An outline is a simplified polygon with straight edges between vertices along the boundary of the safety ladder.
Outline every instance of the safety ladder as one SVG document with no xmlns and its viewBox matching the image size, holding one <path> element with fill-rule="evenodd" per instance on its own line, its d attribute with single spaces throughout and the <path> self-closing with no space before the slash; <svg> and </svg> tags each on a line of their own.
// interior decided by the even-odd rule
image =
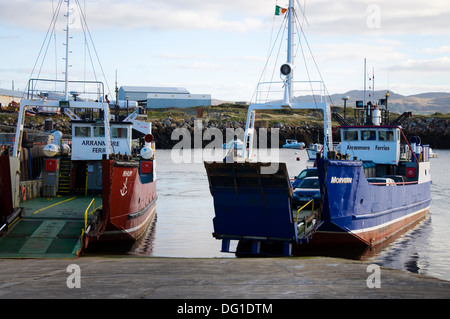
<svg viewBox="0 0 450 319">
<path fill-rule="evenodd" d="M 58 193 L 62 195 L 69 194 L 70 190 L 71 180 L 71 163 L 70 159 L 61 159 L 60 166 L 59 180 L 59 184 Z"/>
</svg>

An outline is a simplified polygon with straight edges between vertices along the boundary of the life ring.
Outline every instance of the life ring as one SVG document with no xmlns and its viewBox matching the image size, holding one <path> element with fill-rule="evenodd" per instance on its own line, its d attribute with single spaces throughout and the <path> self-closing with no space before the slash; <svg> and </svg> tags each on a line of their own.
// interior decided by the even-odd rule
<svg viewBox="0 0 450 319">
<path fill-rule="evenodd" d="M 26 201 L 26 187 L 24 186 L 22 186 L 22 193 L 23 201 Z"/>
</svg>

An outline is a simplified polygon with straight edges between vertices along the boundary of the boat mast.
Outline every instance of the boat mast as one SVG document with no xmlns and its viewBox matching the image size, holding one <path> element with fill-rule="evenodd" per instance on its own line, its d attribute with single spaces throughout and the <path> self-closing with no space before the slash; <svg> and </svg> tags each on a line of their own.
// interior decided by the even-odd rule
<svg viewBox="0 0 450 319">
<path fill-rule="evenodd" d="M 70 17 L 70 0 L 65 0 L 67 3 L 67 12 L 66 16 L 67 20 L 66 27 L 66 43 L 65 70 L 65 101 L 69 101 L 68 94 L 68 81 L 69 55 L 69 43 L 70 35 L 69 37 Z"/>
<path fill-rule="evenodd" d="M 244 139 L 244 147 L 240 156 L 245 159 L 251 159 L 254 137 L 256 130 L 254 125 L 255 111 L 260 110 L 303 109 L 320 109 L 324 115 L 324 143 L 323 157 L 327 158 L 328 150 L 333 150 L 332 135 L 331 114 L 330 105 L 325 101 L 316 101 L 308 103 L 293 101 L 293 82 L 294 78 L 293 74 L 294 50 L 294 29 L 295 17 L 294 0 L 289 0 L 289 7 L 287 10 L 288 18 L 287 61 L 282 65 L 280 70 L 284 88 L 284 95 L 282 101 L 277 101 L 258 103 L 250 103 L 247 113 L 246 129 Z"/>
<path fill-rule="evenodd" d="M 294 29 L 293 25 L 294 23 L 294 18 L 293 14 L 294 14 L 293 0 L 289 0 L 288 17 L 288 28 L 287 51 L 287 65 L 290 69 L 288 74 L 286 74 L 285 87 L 284 102 L 286 105 L 290 105 L 293 95 L 293 50 L 294 44 L 293 40 L 294 36 L 293 37 Z M 284 75 L 283 71 L 282 72 Z"/>
</svg>

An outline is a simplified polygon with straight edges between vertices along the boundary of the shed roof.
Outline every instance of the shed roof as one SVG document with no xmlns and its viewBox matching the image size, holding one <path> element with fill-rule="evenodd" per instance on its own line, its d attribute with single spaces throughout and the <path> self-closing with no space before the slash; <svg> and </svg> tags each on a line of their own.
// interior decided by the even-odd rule
<svg viewBox="0 0 450 319">
<path fill-rule="evenodd" d="M 164 87 L 144 86 L 122 86 L 121 88 L 122 90 L 127 92 L 144 93 L 152 93 L 171 94 L 190 94 L 190 93 L 186 88 L 180 87 Z"/>
<path fill-rule="evenodd" d="M 5 96 L 7 96 L 21 98 L 24 96 L 24 93 L 20 91 L 5 89 L 1 89 L 0 87 L 0 95 Z"/>
</svg>

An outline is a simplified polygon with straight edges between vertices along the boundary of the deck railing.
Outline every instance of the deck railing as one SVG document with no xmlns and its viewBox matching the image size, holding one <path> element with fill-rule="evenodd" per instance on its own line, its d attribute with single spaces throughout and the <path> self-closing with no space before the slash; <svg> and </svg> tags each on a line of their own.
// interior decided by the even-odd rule
<svg viewBox="0 0 450 319">
<path fill-rule="evenodd" d="M 85 211 L 84 218 L 84 227 L 82 230 L 81 239 L 83 239 L 83 237 L 89 230 L 87 225 L 87 221 L 89 212 L 89 208 L 92 206 L 92 213 L 96 212 L 95 211 L 95 198 L 93 198 L 88 206 Z"/>
<path fill-rule="evenodd" d="M 299 209 L 298 209 L 297 213 L 296 222 L 298 226 L 298 219 L 300 211 L 304 209 L 306 207 L 312 202 L 312 211 L 314 211 L 314 200 L 312 199 Z"/>
</svg>

